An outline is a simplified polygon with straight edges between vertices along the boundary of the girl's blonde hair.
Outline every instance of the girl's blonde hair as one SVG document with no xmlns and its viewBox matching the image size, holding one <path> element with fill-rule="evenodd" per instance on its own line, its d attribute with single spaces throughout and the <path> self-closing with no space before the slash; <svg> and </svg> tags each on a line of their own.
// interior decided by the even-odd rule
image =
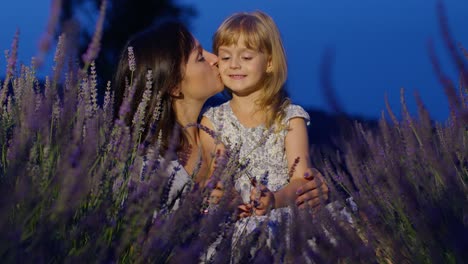
<svg viewBox="0 0 468 264">
<path fill-rule="evenodd" d="M 213 39 L 213 50 L 218 56 L 218 50 L 220 46 L 225 46 L 236 45 L 239 38 L 243 38 L 246 47 L 266 54 L 271 64 L 271 68 L 267 73 L 261 85 L 262 97 L 256 102 L 260 109 L 266 109 L 266 124 L 268 129 L 275 123 L 279 128 L 282 127 L 281 121 L 285 116 L 284 110 L 289 103 L 289 99 L 285 98 L 283 87 L 287 78 L 287 65 L 285 51 L 281 39 L 280 33 L 273 19 L 268 15 L 260 11 L 256 11 L 248 13 L 244 12 L 240 13 L 236 13 L 224 20 L 215 33 Z"/>
</svg>

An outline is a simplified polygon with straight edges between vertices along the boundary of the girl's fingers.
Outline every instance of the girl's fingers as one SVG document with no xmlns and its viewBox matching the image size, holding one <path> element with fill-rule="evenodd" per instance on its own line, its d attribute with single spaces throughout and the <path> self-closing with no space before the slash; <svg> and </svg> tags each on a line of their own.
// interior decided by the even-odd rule
<svg viewBox="0 0 468 264">
<path fill-rule="evenodd" d="M 267 196 L 267 195 L 270 191 L 266 186 L 262 185 L 260 185 L 259 188 L 252 188 L 250 196 L 251 201 L 252 200 L 256 200 L 257 197 L 263 197 Z M 258 193 L 260 190 L 260 194 Z"/>
<path fill-rule="evenodd" d="M 240 205 L 237 207 L 239 211 L 248 212 L 250 212 L 252 210 L 252 206 L 247 204 L 243 204 L 241 205 Z"/>
<path fill-rule="evenodd" d="M 250 205 L 246 204 L 242 204 L 237 207 L 238 209 L 238 214 L 239 218 L 244 218 L 252 215 L 252 207 Z"/>
<path fill-rule="evenodd" d="M 214 189 L 217 190 L 224 191 L 224 187 L 222 182 L 220 181 L 218 181 Z"/>
<path fill-rule="evenodd" d="M 257 207 L 254 211 L 254 214 L 258 216 L 266 215 L 267 211 L 268 210 L 262 209 L 257 209 Z"/>
<path fill-rule="evenodd" d="M 248 213 L 244 212 L 239 214 L 239 218 L 245 218 L 251 216 L 251 213 Z"/>
<path fill-rule="evenodd" d="M 222 197 L 224 193 L 224 191 L 216 189 L 213 189 L 211 192 L 209 199 L 210 203 L 217 204 L 218 204 Z"/>
<path fill-rule="evenodd" d="M 261 189 L 262 193 L 267 192 L 270 190 L 264 185 L 260 185 L 260 191 Z"/>
</svg>

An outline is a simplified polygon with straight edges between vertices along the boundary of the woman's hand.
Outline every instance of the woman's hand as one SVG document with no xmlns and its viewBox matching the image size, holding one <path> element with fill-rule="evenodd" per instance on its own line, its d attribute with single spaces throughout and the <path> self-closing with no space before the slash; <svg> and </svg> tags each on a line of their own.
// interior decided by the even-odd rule
<svg viewBox="0 0 468 264">
<path fill-rule="evenodd" d="M 296 191 L 297 197 L 295 201 L 296 204 L 300 209 L 309 208 L 317 209 L 322 203 L 328 201 L 328 194 L 329 190 L 327 185 L 321 173 L 317 169 L 313 168 L 308 168 L 306 173 L 303 177 L 309 181 Z"/>
</svg>

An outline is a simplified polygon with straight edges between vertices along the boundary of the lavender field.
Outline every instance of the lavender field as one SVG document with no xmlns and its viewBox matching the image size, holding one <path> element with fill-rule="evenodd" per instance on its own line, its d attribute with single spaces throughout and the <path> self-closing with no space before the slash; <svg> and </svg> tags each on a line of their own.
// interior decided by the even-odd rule
<svg viewBox="0 0 468 264">
<path fill-rule="evenodd" d="M 125 121 L 132 94 L 128 94 L 118 114 L 113 111 L 113 82 L 97 82 L 100 70 L 94 62 L 99 53 L 104 15 L 103 11 L 88 50 L 80 55 L 68 34 L 60 34 L 54 58 L 53 74 L 41 82 L 36 75 L 36 59 L 28 65 L 18 64 L 17 59 L 20 35 L 13 36 L 11 48 L 6 52 L 5 78 L 0 81 L 0 226 L 0 257 L 3 263 L 198 263 L 202 260 L 208 263 L 224 263 L 231 249 L 227 238 L 231 235 L 235 212 L 229 205 L 230 195 L 222 197 L 218 209 L 205 213 L 209 191 L 194 184 L 175 212 L 166 213 L 162 205 L 166 202 L 171 183 L 166 164 L 151 160 L 143 163 L 141 154 L 146 147 L 141 137 L 143 122 L 137 119 L 131 127 Z M 448 79 L 434 51 L 430 54 L 434 69 L 450 106 L 450 114 L 444 122 L 434 122 L 419 97 L 407 97 L 401 89 L 402 118 L 398 118 L 389 106 L 383 113 L 377 128 L 369 129 L 358 122 L 353 123 L 349 136 L 326 150 L 311 145 L 311 156 L 314 164 L 324 175 L 330 189 L 330 197 L 318 211 L 293 209 L 292 231 L 283 226 L 276 227 L 277 247 L 290 249 L 276 252 L 262 251 L 253 256 L 246 255 L 245 260 L 251 263 L 466 263 L 468 258 L 468 51 L 452 36 L 441 6 L 439 16 L 445 44 L 459 73 L 459 80 Z M 228 177 L 232 170 L 228 161 L 216 170 L 216 177 Z M 418 114 L 413 117 L 406 109 L 406 100 L 417 100 Z M 259 230 L 254 236 L 244 238 L 252 243 L 266 243 L 266 236 Z M 207 250 L 219 237 L 223 238 L 214 255 L 204 260 Z M 103 99 L 98 100 L 98 90 L 105 91 Z M 166 155 L 176 155 L 170 147 Z M 146 102 L 142 101 L 140 105 L 144 112 Z M 153 150 L 158 153 L 157 143 Z"/>
</svg>

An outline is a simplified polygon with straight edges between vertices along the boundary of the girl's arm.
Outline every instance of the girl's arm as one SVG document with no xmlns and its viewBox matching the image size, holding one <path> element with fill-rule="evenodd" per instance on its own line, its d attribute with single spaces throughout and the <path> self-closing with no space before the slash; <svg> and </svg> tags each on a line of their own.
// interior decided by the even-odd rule
<svg viewBox="0 0 468 264">
<path fill-rule="evenodd" d="M 308 181 L 304 176 L 311 166 L 310 162 L 308 137 L 305 119 L 298 117 L 289 120 L 289 129 L 285 139 L 285 145 L 286 157 L 290 174 L 290 182 L 284 187 L 274 193 L 275 202 L 274 207 L 275 208 L 285 207 L 295 203 L 298 189 L 302 188 Z"/>
<path fill-rule="evenodd" d="M 258 200 L 258 204 L 255 208 L 255 214 L 260 215 L 264 215 L 271 209 L 285 207 L 294 204 L 301 208 L 306 208 L 308 207 L 315 208 L 328 199 L 328 187 L 321 174 L 318 170 L 311 168 L 309 153 L 309 148 L 307 130 L 304 118 L 297 117 L 290 120 L 289 125 L 289 130 L 285 139 L 285 148 L 287 161 L 290 172 L 290 182 L 281 189 L 273 193 L 262 186 L 260 197 Z M 258 195 L 258 189 L 254 188 L 251 194 L 251 199 L 254 200 Z"/>
<path fill-rule="evenodd" d="M 310 171 L 310 167 L 307 131 L 305 121 L 303 118 L 296 117 L 289 120 L 289 129 L 286 135 L 285 142 L 285 149 L 288 166 L 290 173 L 290 180 L 288 184 L 276 192 L 271 192 L 264 186 L 260 186 L 261 190 L 260 195 L 258 188 L 253 188 L 251 194 L 251 200 L 256 200 L 258 204 L 254 205 L 256 215 L 265 215 L 270 209 L 277 208 L 286 207 L 295 203 L 297 198 L 297 191 L 305 186 L 309 182 L 304 176 L 305 173 Z"/>
</svg>

